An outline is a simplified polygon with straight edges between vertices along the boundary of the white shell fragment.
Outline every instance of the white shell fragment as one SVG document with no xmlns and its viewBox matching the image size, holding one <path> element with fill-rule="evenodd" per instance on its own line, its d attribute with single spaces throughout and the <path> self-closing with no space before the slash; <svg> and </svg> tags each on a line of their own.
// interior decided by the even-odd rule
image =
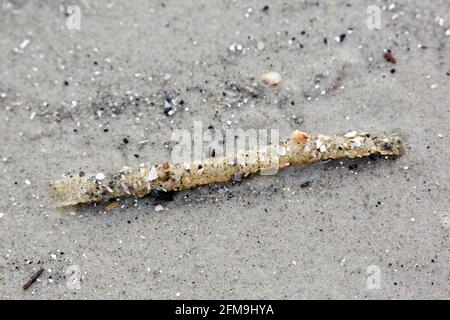
<svg viewBox="0 0 450 320">
<path fill-rule="evenodd" d="M 282 156 L 286 155 L 286 148 L 283 146 L 278 145 L 276 148 L 276 151 L 278 155 Z"/>
<path fill-rule="evenodd" d="M 316 148 L 319 149 L 321 147 L 322 143 L 320 140 L 316 140 Z"/>
<path fill-rule="evenodd" d="M 263 42 L 262 41 L 258 41 L 257 44 L 257 49 L 260 51 L 264 50 L 265 46 Z"/>
<path fill-rule="evenodd" d="M 352 142 L 351 145 L 352 148 L 359 147 L 363 144 L 364 139 L 361 137 L 355 137 Z"/>
<path fill-rule="evenodd" d="M 19 46 L 22 50 L 26 48 L 30 43 L 31 42 L 30 39 L 25 39 Z"/>
<path fill-rule="evenodd" d="M 149 181 L 152 181 L 157 179 L 158 177 L 157 171 L 155 167 L 156 166 L 152 166 L 152 168 L 150 170 L 148 177 Z"/>
<path fill-rule="evenodd" d="M 347 133 L 343 136 L 346 138 L 353 138 L 357 136 L 357 131 L 351 131 Z"/>
<path fill-rule="evenodd" d="M 97 181 L 98 180 L 103 180 L 105 177 L 106 176 L 102 173 L 97 173 L 95 177 Z"/>
<path fill-rule="evenodd" d="M 280 74 L 276 72 L 266 72 L 268 73 L 264 73 L 261 77 L 261 83 L 265 86 L 269 87 L 279 85 L 277 84 L 281 83 L 282 79 Z"/>
</svg>

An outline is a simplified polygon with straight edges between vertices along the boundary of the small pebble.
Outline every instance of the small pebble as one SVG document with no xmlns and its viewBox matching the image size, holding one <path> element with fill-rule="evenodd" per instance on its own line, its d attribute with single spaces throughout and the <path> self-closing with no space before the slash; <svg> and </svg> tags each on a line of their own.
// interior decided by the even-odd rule
<svg viewBox="0 0 450 320">
<path fill-rule="evenodd" d="M 268 87 L 275 86 L 281 83 L 282 79 L 280 74 L 276 72 L 267 72 L 269 73 L 264 73 L 261 77 L 261 82 L 263 85 Z"/>
<path fill-rule="evenodd" d="M 241 51 L 243 50 L 243 46 L 240 44 L 232 43 L 234 44 L 230 45 L 229 50 L 231 52 Z"/>
<path fill-rule="evenodd" d="M 235 173 L 233 177 L 233 181 L 240 182 L 241 180 L 241 173 L 237 172 L 238 173 Z"/>
<path fill-rule="evenodd" d="M 335 41 L 341 43 L 345 40 L 346 36 L 345 34 L 341 34 L 340 36 L 335 37 Z"/>
<path fill-rule="evenodd" d="M 262 41 L 258 41 L 257 44 L 257 49 L 260 51 L 264 50 L 265 46 L 263 42 Z"/>
</svg>

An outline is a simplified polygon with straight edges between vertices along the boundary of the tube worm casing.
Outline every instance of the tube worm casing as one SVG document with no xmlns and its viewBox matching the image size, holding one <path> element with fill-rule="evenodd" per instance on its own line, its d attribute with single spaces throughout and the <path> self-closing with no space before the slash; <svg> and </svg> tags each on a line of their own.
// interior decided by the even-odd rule
<svg viewBox="0 0 450 320">
<path fill-rule="evenodd" d="M 177 164 L 143 165 L 137 168 L 126 168 L 116 173 L 89 175 L 81 177 L 69 177 L 50 183 L 50 195 L 56 207 L 61 207 L 104 200 L 126 196 L 142 197 L 154 190 L 177 191 L 191 188 L 202 185 L 231 181 L 237 175 L 246 176 L 253 173 L 262 173 L 268 170 L 282 168 L 291 165 L 307 164 L 330 159 L 363 157 L 372 155 L 391 156 L 395 157 L 402 155 L 405 149 L 404 139 L 396 133 L 387 137 L 373 137 L 369 134 L 352 131 L 344 135 L 331 136 L 321 135 L 311 137 L 306 133 L 295 131 L 289 139 L 281 140 L 278 145 L 270 145 L 254 150 L 243 151 L 239 154 L 215 158 L 210 158 L 203 162 L 195 162 L 187 164 Z"/>
</svg>

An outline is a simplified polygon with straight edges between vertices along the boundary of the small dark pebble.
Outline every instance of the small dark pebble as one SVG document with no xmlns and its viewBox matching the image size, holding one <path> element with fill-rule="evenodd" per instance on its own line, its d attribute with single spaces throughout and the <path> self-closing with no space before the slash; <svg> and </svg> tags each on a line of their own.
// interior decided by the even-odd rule
<svg viewBox="0 0 450 320">
<path fill-rule="evenodd" d="M 388 143 L 384 143 L 382 146 L 384 150 L 392 150 L 392 146 Z"/>
<path fill-rule="evenodd" d="M 155 199 L 161 201 L 173 201 L 174 199 L 174 191 L 153 190 L 152 190 L 150 193 L 150 196 Z"/>
<path fill-rule="evenodd" d="M 69 86 L 69 82 L 68 81 L 64 81 L 64 85 L 67 86 Z"/>
<path fill-rule="evenodd" d="M 326 37 L 324 37 L 323 40 L 324 44 L 327 45 L 328 41 Z"/>
<path fill-rule="evenodd" d="M 303 183 L 299 186 L 302 188 L 306 188 L 310 186 L 311 182 L 312 181 L 307 181 Z"/>
<path fill-rule="evenodd" d="M 169 115 L 169 113 L 173 110 L 172 105 L 168 104 L 165 104 L 164 109 L 164 114 Z"/>
<path fill-rule="evenodd" d="M 391 69 L 390 72 L 392 74 L 394 74 L 396 71 L 396 69 Z"/>
<path fill-rule="evenodd" d="M 262 9 L 262 11 L 267 12 L 269 10 L 269 6 L 267 5 L 265 5 Z"/>
<path fill-rule="evenodd" d="M 129 142 L 130 141 L 126 138 L 124 138 L 123 141 L 123 143 L 128 144 Z"/>
</svg>

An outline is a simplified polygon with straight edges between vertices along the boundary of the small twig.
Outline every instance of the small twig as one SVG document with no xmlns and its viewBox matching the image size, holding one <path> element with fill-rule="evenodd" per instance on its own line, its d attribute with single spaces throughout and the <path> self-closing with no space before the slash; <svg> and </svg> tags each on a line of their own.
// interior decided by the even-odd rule
<svg viewBox="0 0 450 320">
<path fill-rule="evenodd" d="M 197 186 L 230 181 L 237 177 L 245 177 L 254 173 L 264 173 L 268 170 L 282 168 L 292 165 L 309 164 L 330 159 L 364 157 L 373 155 L 390 156 L 400 156 L 405 149 L 404 141 L 397 133 L 387 137 L 373 137 L 366 133 L 359 133 L 353 131 L 341 136 L 334 136 L 320 135 L 311 137 L 305 133 L 297 131 L 292 134 L 290 139 L 282 140 L 276 145 L 269 145 L 260 149 L 238 152 L 237 156 L 233 155 L 208 159 L 203 162 L 196 162 L 185 164 L 172 164 L 166 163 L 159 165 L 143 165 L 138 168 L 126 168 L 120 172 L 107 174 L 101 173 L 79 177 L 70 177 L 50 184 L 50 194 L 56 206 L 60 207 L 93 202 L 127 196 L 141 197 L 155 190 L 176 191 L 193 188 Z M 276 164 L 273 160 L 275 154 Z"/>
<path fill-rule="evenodd" d="M 23 285 L 23 290 L 27 290 L 41 275 L 44 271 L 44 268 L 41 267 L 38 271 L 35 272 L 31 278 L 27 283 Z"/>
</svg>

